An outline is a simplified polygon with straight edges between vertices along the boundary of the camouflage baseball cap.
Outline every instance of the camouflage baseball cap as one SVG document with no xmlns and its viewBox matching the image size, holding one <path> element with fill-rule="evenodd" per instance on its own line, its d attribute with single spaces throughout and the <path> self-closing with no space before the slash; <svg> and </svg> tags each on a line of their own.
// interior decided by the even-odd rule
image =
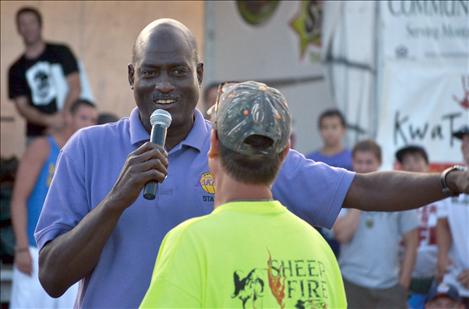
<svg viewBox="0 0 469 309">
<path fill-rule="evenodd" d="M 224 86 L 219 94 L 217 101 L 216 120 L 215 126 L 220 142 L 229 149 L 235 152 L 246 155 L 264 155 L 277 154 L 284 150 L 289 141 L 291 126 L 291 116 L 289 112 L 286 99 L 278 90 L 270 87 L 262 83 L 253 81 L 241 82 L 243 83 L 229 84 Z M 247 138 L 254 135 L 259 135 L 269 138 L 272 142 L 272 144 L 263 149 L 255 148 L 246 142 Z"/>
</svg>

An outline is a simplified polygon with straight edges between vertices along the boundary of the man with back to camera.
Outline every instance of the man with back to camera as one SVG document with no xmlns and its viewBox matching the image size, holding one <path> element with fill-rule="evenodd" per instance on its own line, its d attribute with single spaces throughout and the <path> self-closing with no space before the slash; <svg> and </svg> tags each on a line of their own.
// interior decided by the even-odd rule
<svg viewBox="0 0 469 309">
<path fill-rule="evenodd" d="M 144 308 L 211 308 L 234 307 L 283 307 L 346 308 L 346 299 L 340 272 L 335 257 L 325 241 L 313 227 L 294 215 L 272 197 L 271 186 L 282 163 L 288 154 L 291 119 L 286 100 L 279 91 L 258 82 L 249 81 L 244 83 L 226 85 L 217 105 L 216 122 L 212 131 L 208 163 L 215 180 L 215 210 L 209 215 L 189 220 L 181 224 L 168 233 L 161 245 L 151 284 L 141 305 Z M 292 264 L 296 271 L 287 268 Z"/>
<path fill-rule="evenodd" d="M 56 129 L 64 126 L 64 112 L 68 112 L 71 106 L 79 97 L 81 88 L 78 63 L 69 47 L 65 45 L 45 42 L 42 37 L 42 16 L 37 9 L 30 7 L 24 7 L 16 12 L 16 23 L 18 31 L 23 40 L 25 47 L 25 52 L 10 66 L 8 76 L 9 98 L 14 101 L 18 113 L 25 118 L 27 126 L 26 134 L 28 142 L 33 138 L 44 135 L 47 127 Z M 64 106 L 59 106 L 58 98 L 60 89 L 57 82 L 60 78 L 66 78 L 68 86 L 68 91 L 64 101 Z"/>
<path fill-rule="evenodd" d="M 79 98 L 70 108 L 70 113 L 65 116 L 65 128 L 52 130 L 51 134 L 37 138 L 28 146 L 23 155 L 18 168 L 11 204 L 11 217 L 16 242 L 12 286 L 12 292 L 10 300 L 10 308 L 37 308 L 72 307 L 74 303 L 78 289 L 77 283 L 68 289 L 66 293 L 57 299 L 50 298 L 40 284 L 38 274 L 38 250 L 33 234 L 54 172 L 57 159 L 60 150 L 75 131 L 96 124 L 97 113 L 94 103 Z"/>
<path fill-rule="evenodd" d="M 168 231 L 186 219 L 207 214 L 213 210 L 213 177 L 208 171 L 207 154 L 209 149 L 211 125 L 196 108 L 203 76 L 203 65 L 198 59 L 194 36 L 186 26 L 172 19 L 159 19 L 146 26 L 138 36 L 134 46 L 132 62 L 128 67 L 128 77 L 137 107 L 132 111 L 130 116 L 114 123 L 82 130 L 69 141 L 60 155 L 55 175 L 38 224 L 35 235 L 40 250 L 40 281 L 52 296 L 60 296 L 72 283 L 82 280 L 76 306 L 81 307 L 135 307 L 139 305 L 150 283 L 151 273 L 161 241 Z M 291 149 L 272 188 L 273 196 L 290 210 L 312 225 L 331 227 L 342 205 L 368 210 L 400 210 L 416 207 L 444 197 L 439 174 L 422 175 L 391 172 L 362 175 L 307 160 L 296 151 Z M 156 108 L 166 109 L 171 114 L 173 121 L 167 132 L 165 150 L 148 142 L 151 129 L 149 117 Z M 469 192 L 469 172 L 452 171 L 447 175 L 445 184 L 454 192 Z M 140 191 L 148 181 L 160 181 L 156 201 L 144 200 Z"/>
</svg>

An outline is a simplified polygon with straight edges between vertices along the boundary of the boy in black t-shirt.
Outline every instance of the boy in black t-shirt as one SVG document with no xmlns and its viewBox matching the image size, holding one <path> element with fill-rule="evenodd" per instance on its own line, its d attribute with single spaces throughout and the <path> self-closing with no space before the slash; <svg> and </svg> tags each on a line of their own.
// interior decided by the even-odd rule
<svg viewBox="0 0 469 309">
<path fill-rule="evenodd" d="M 64 126 L 64 113 L 68 111 L 72 102 L 79 98 L 81 88 L 79 74 L 78 63 L 71 50 L 65 45 L 47 43 L 43 40 L 41 32 L 42 28 L 42 18 L 39 12 L 34 8 L 26 7 L 19 10 L 16 15 L 17 29 L 25 45 L 25 52 L 10 66 L 8 75 L 9 97 L 14 101 L 18 112 L 27 120 L 27 130 L 26 134 L 29 141 L 33 138 L 44 134 L 47 127 L 60 128 Z"/>
</svg>

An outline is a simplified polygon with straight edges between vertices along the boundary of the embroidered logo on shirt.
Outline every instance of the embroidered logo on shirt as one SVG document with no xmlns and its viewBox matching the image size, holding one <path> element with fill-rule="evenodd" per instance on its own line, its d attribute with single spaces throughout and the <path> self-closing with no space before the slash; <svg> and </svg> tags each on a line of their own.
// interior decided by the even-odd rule
<svg viewBox="0 0 469 309">
<path fill-rule="evenodd" d="M 205 172 L 207 173 L 203 173 L 200 179 L 200 183 L 205 192 L 209 193 L 210 194 L 214 194 L 215 192 L 214 178 L 212 174 L 209 172 Z"/>
</svg>

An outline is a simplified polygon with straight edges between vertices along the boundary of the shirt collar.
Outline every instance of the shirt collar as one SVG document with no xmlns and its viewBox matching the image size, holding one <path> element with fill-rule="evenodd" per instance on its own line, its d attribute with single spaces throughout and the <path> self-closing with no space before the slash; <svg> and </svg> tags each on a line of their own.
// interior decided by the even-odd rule
<svg viewBox="0 0 469 309">
<path fill-rule="evenodd" d="M 184 140 L 183 140 L 171 150 L 176 150 L 181 148 L 183 146 L 188 146 L 196 149 L 199 151 L 201 151 L 206 140 L 208 134 L 210 134 L 211 125 L 205 120 L 201 112 L 196 109 L 194 111 L 195 120 L 193 126 L 191 130 Z M 139 116 L 139 112 L 136 106 L 132 111 L 130 117 L 130 140 L 132 145 L 140 143 L 143 141 L 148 141 L 150 137 L 149 133 L 144 128 Z"/>
<path fill-rule="evenodd" d="M 148 141 L 150 137 L 149 133 L 146 131 L 140 119 L 139 112 L 137 107 L 135 107 L 132 111 L 130 117 L 130 140 L 132 145 L 134 145 L 142 142 L 143 141 Z"/>
<path fill-rule="evenodd" d="M 195 120 L 192 129 L 183 141 L 174 147 L 174 149 L 178 149 L 182 147 L 182 146 L 186 146 L 191 147 L 196 149 L 200 152 L 202 149 L 204 144 L 207 140 L 207 135 L 208 137 L 210 133 L 211 125 L 204 118 L 201 112 L 196 109 L 194 111 Z"/>
</svg>

